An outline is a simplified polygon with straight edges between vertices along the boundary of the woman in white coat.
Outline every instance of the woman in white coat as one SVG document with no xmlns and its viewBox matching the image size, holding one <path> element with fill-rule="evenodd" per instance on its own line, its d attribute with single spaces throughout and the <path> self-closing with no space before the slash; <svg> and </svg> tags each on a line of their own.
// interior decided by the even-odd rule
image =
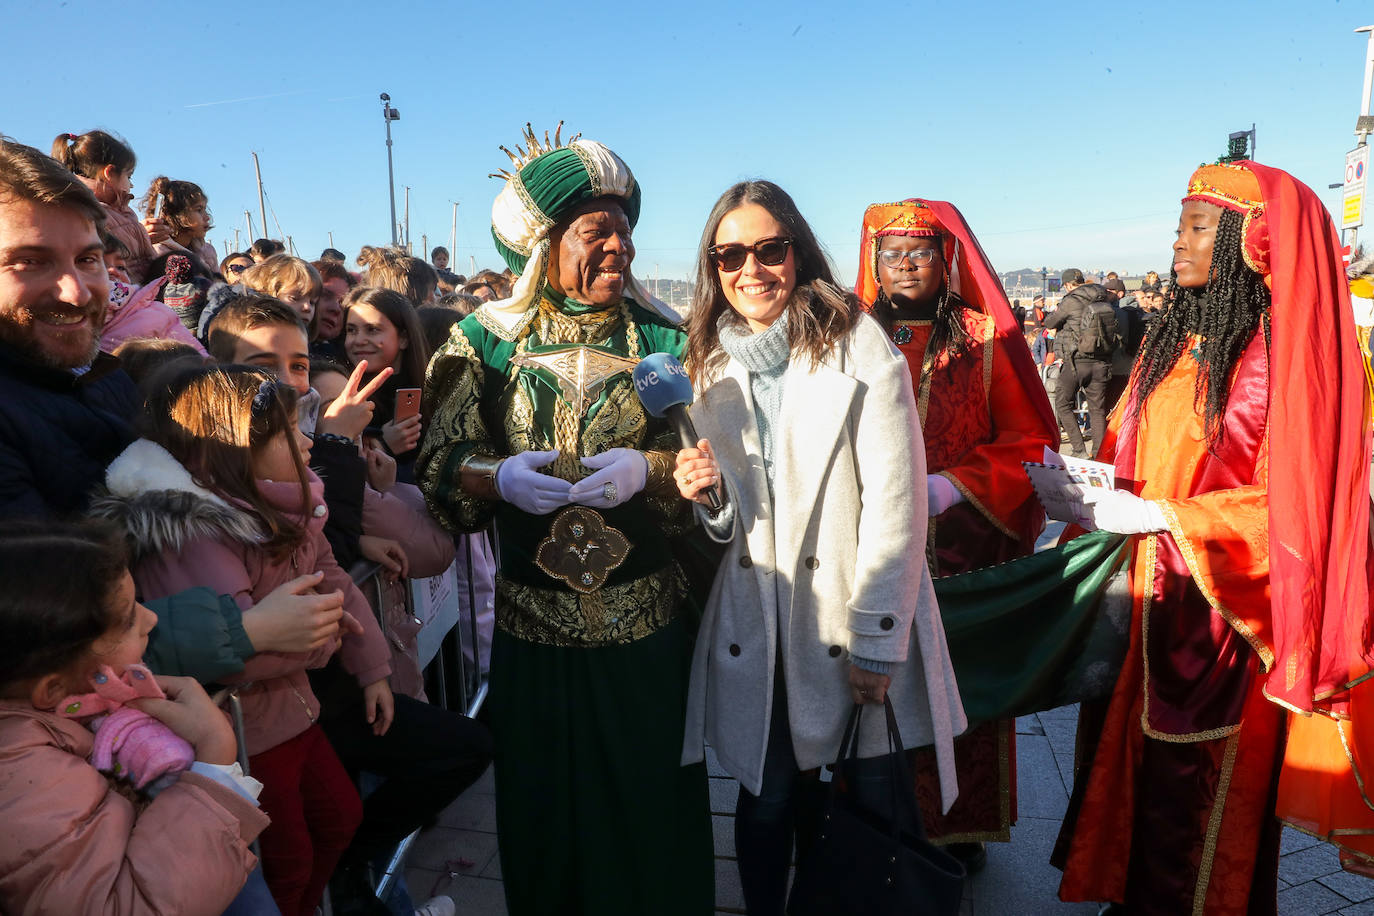
<svg viewBox="0 0 1374 916">
<path fill-rule="evenodd" d="M 746 905 L 751 916 L 783 913 L 794 831 L 807 820 L 797 803 L 804 773 L 834 760 L 852 703 L 882 703 L 890 695 L 906 746 L 936 745 L 945 808 L 957 795 L 951 739 L 966 726 L 926 561 L 925 460 L 908 368 L 879 326 L 835 282 L 821 247 L 789 196 L 770 181 L 735 184 L 716 202 L 702 237 L 686 359 L 698 396 L 691 413 L 703 441 L 679 454 L 676 478 L 683 496 L 697 501 L 706 530 L 728 546 L 705 614 L 693 662 L 683 763 L 701 760 L 706 743 L 742 786 L 736 813 L 736 847 Z M 888 751 L 881 715 L 870 716 L 861 736 L 860 757 L 873 758 Z M 886 767 L 871 767 L 875 780 L 860 795 L 887 803 Z M 720 485 L 724 506 L 714 516 L 705 511 L 705 488 Z"/>
</svg>

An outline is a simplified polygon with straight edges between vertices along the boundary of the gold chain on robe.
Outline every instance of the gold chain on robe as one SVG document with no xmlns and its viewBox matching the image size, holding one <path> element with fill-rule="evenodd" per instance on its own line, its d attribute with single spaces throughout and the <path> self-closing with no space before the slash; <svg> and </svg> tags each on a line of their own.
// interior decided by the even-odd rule
<svg viewBox="0 0 1374 916">
<path fill-rule="evenodd" d="M 540 302 L 538 314 L 517 343 L 517 354 L 525 353 L 532 333 L 536 334 L 541 345 L 582 344 L 605 345 L 621 326 L 625 329 L 628 356 L 635 359 L 641 357 L 637 328 L 625 303 L 602 310 L 575 315 L 564 312 L 546 299 Z M 549 468 L 548 473 L 574 483 L 594 472 L 581 464 L 581 420 L 561 396 L 554 398 L 554 436 L 553 447 L 559 451 L 559 457 Z"/>
</svg>

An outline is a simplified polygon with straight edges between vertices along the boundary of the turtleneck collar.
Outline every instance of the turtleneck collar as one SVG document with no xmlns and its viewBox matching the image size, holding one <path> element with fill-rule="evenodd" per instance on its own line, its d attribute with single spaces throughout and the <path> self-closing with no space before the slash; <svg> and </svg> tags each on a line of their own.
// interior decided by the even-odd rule
<svg viewBox="0 0 1374 916">
<path fill-rule="evenodd" d="M 751 334 L 748 324 L 732 311 L 722 313 L 717 325 L 720 343 L 723 349 L 750 372 L 759 373 L 769 372 L 787 363 L 790 353 L 790 343 L 788 331 L 788 317 L 786 311 L 765 330 Z"/>
</svg>

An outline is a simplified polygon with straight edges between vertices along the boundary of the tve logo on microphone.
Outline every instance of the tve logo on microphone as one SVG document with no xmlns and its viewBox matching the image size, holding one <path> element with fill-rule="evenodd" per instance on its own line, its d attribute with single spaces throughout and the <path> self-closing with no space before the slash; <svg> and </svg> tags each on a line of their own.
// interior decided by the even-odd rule
<svg viewBox="0 0 1374 916">
<path fill-rule="evenodd" d="M 653 354 L 643 361 L 651 364 L 647 372 L 634 372 L 634 383 L 638 392 L 642 393 L 651 387 L 659 384 L 662 379 L 660 372 L 666 377 L 670 379 L 675 376 L 684 380 L 688 379 L 688 374 L 685 369 L 677 359 L 667 354 Z"/>
</svg>

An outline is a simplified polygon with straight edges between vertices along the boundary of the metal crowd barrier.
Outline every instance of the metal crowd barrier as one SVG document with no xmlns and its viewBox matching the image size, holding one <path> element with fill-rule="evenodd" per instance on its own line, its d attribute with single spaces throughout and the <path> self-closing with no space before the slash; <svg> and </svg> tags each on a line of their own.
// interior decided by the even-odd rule
<svg viewBox="0 0 1374 916">
<path fill-rule="evenodd" d="M 460 677 L 458 688 L 461 711 L 469 717 L 476 716 L 487 695 L 487 684 L 481 670 L 475 597 L 472 572 L 473 564 L 470 541 L 465 540 L 468 594 L 469 637 L 471 641 L 473 663 L 470 671 L 464 659 L 464 628 L 461 615 L 452 630 L 458 638 L 454 642 L 454 658 Z M 369 596 L 384 636 L 390 644 L 391 636 L 383 609 L 384 597 L 383 566 L 363 559 L 351 567 L 350 576 L 359 589 Z M 397 879 L 401 876 L 405 861 L 421 830 L 417 829 L 399 842 L 377 882 L 376 895 L 381 900 L 387 899 Z M 450 708 L 448 697 L 448 663 L 445 657 L 446 638 L 432 661 L 437 691 L 437 705 L 446 710 Z M 408 583 L 403 589 L 407 614 L 414 616 L 414 598 Z"/>
<path fill-rule="evenodd" d="M 477 715 L 487 695 L 487 682 L 481 671 L 475 590 L 472 573 L 473 563 L 470 542 L 464 539 L 465 559 L 468 571 L 468 637 L 471 641 L 473 663 L 469 671 L 464 656 L 464 628 L 461 616 L 453 628 L 457 638 L 454 642 L 454 660 L 460 673 L 459 692 L 462 711 L 470 717 Z M 383 566 L 364 559 L 353 565 L 349 572 L 354 584 L 367 595 L 370 586 L 373 608 L 385 638 L 390 642 L 391 637 L 385 615 L 382 611 L 384 600 Z M 379 899 L 385 900 L 402 872 L 406 858 L 420 832 L 418 829 L 402 839 L 388 860 L 386 868 L 377 883 L 376 894 Z M 245 775 L 250 775 L 246 748 L 244 718 L 238 688 L 228 690 L 222 702 L 227 705 L 236 740 L 238 761 Z M 447 687 L 447 662 L 442 644 L 433 661 L 438 692 L 438 706 L 449 709 Z M 403 589 L 407 613 L 414 613 L 412 590 L 408 586 Z M 332 912 L 327 890 L 322 906 L 326 916 Z M 255 840 L 251 847 L 255 855 L 259 855 L 259 843 Z"/>
</svg>

